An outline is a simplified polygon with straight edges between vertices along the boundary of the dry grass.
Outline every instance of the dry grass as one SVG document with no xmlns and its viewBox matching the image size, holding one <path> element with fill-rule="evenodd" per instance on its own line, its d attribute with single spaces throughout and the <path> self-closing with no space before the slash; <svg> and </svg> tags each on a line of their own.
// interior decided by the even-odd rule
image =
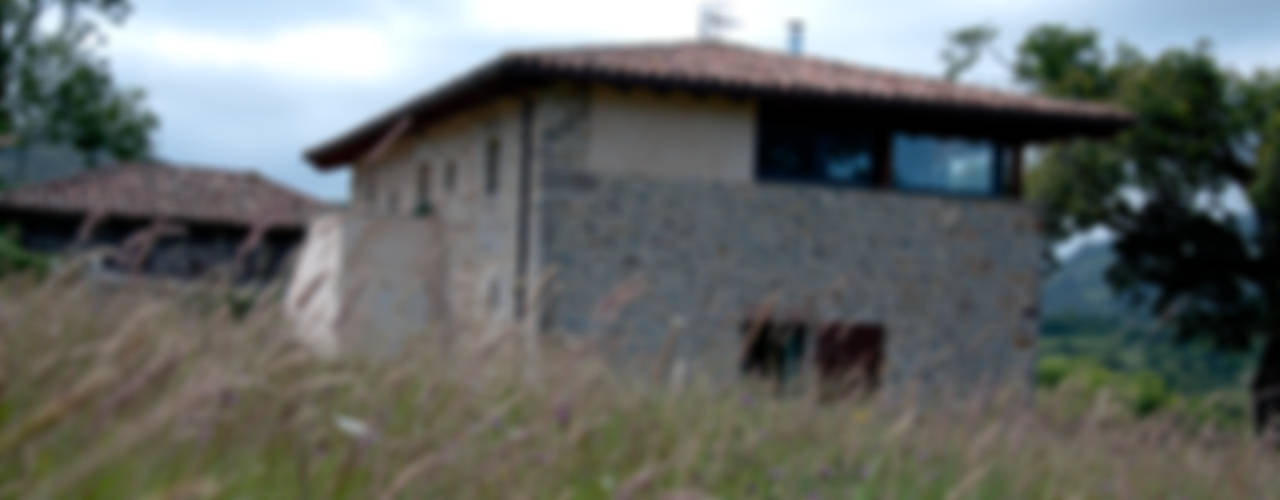
<svg viewBox="0 0 1280 500">
<path fill-rule="evenodd" d="M 614 373 L 587 348 L 542 344 L 536 364 L 519 342 L 502 340 L 445 346 L 426 335 L 390 356 L 322 361 L 290 342 L 272 303 L 239 320 L 196 293 L 156 293 L 62 285 L 55 280 L 43 283 L 12 281 L 0 285 L 0 498 L 1147 498 L 1280 498 L 1280 462 L 1273 453 L 1241 434 L 1189 430 L 1155 418 L 1137 422 L 1110 417 L 1104 400 L 1080 417 L 1064 417 L 1043 397 L 1040 408 L 927 410 L 849 403 L 820 406 L 806 398 L 770 399 L 750 389 L 695 382 L 678 390 Z"/>
</svg>

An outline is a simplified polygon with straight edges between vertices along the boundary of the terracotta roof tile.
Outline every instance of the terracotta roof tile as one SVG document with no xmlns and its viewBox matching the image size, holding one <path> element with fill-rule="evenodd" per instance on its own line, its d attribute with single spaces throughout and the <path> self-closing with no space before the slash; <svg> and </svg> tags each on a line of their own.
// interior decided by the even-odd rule
<svg viewBox="0 0 1280 500">
<path fill-rule="evenodd" d="M 251 225 L 264 223 L 274 226 L 302 226 L 312 216 L 324 209 L 325 205 L 307 196 L 271 181 L 254 172 L 237 171 L 144 164 L 124 164 L 117 166 L 100 168 L 65 178 L 0 193 L 0 207 L 53 212 L 80 213 L 102 212 L 109 215 Z"/>
<path fill-rule="evenodd" d="M 928 104 L 939 104 L 996 110 L 1012 110 L 1104 118 L 1128 118 L 1127 112 L 1110 106 L 1087 102 L 1047 98 L 948 82 L 940 79 L 870 68 L 843 62 L 763 50 L 721 42 L 686 42 L 614 47 L 592 47 L 523 51 L 512 52 L 506 58 L 547 68 L 623 77 L 627 76 L 689 84 L 718 84 L 728 87 L 785 93 L 856 97 Z"/>
<path fill-rule="evenodd" d="M 660 86 L 774 98 L 817 98 L 933 109 L 998 114 L 1021 123 L 1053 124 L 1057 135 L 1068 135 L 1072 132 L 1110 133 L 1132 121 L 1127 111 L 1103 104 L 1050 98 L 947 82 L 939 79 L 877 69 L 813 57 L 793 55 L 720 42 L 699 42 L 586 47 L 517 51 L 511 52 L 458 78 L 440 88 L 422 94 L 306 152 L 305 156 L 317 167 L 330 168 L 354 161 L 400 119 L 406 116 L 422 118 L 483 95 L 489 89 L 560 79 Z"/>
</svg>

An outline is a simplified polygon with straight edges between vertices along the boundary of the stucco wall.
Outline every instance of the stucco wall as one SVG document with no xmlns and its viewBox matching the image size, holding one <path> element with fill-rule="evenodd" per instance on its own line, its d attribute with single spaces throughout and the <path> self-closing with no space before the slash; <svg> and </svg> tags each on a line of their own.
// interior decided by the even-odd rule
<svg viewBox="0 0 1280 500">
<path fill-rule="evenodd" d="M 606 87 L 592 87 L 589 138 L 585 168 L 604 174 L 622 174 L 661 179 L 692 179 L 750 183 L 755 150 L 755 107 L 753 102 L 713 97 L 697 97 L 678 92 L 658 94 L 643 90 L 624 91 Z"/>
<path fill-rule="evenodd" d="M 437 220 L 402 216 L 366 216 L 348 213 L 323 215 L 310 222 L 306 241 L 299 256 L 287 290 L 284 308 L 298 338 L 318 352 L 329 355 L 356 350 L 367 352 L 394 352 L 407 335 L 442 329 L 443 297 L 429 286 L 441 279 L 443 271 L 440 248 L 432 244 L 439 239 L 441 227 Z"/>
<path fill-rule="evenodd" d="M 877 191 L 772 185 L 735 185 L 706 182 L 673 182 L 550 170 L 543 177 L 542 264 L 555 272 L 542 323 L 548 330 L 608 336 L 626 359 L 643 359 L 659 353 L 674 328 L 678 355 L 699 362 L 712 373 L 732 373 L 740 352 L 737 326 L 752 307 L 775 298 L 778 311 L 809 311 L 815 321 L 879 322 L 887 331 L 886 378 L 887 384 L 919 383 L 963 390 L 983 381 L 1027 383 L 1032 362 L 1043 245 L 1033 210 L 1013 201 L 960 199 Z"/>
<path fill-rule="evenodd" d="M 455 115 L 402 138 L 381 157 L 356 167 L 352 180 L 353 210 L 367 214 L 392 214 L 404 216 L 415 214 L 425 196 L 432 208 L 430 217 L 442 223 L 441 239 L 426 244 L 443 250 L 445 271 L 443 283 L 435 283 L 437 292 L 447 298 L 451 319 L 462 317 L 504 318 L 509 316 L 513 308 L 513 294 L 515 247 L 516 196 L 520 146 L 520 101 L 504 97 Z M 490 140 L 496 140 L 499 145 L 498 191 L 491 194 L 485 190 L 485 169 L 486 149 Z M 449 165 L 455 165 L 456 176 L 452 189 L 445 183 Z M 424 191 L 421 176 L 429 170 L 429 189 Z M 368 197 L 370 183 L 374 186 L 372 199 Z"/>
</svg>

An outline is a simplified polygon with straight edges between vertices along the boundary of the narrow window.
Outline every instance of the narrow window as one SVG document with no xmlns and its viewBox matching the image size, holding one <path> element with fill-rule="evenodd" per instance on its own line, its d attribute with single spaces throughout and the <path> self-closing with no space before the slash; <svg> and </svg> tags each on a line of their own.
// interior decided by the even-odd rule
<svg viewBox="0 0 1280 500">
<path fill-rule="evenodd" d="M 446 165 L 444 182 L 446 191 L 451 193 L 455 191 L 457 182 L 457 169 L 455 161 L 451 161 Z"/>
<path fill-rule="evenodd" d="M 500 163 L 501 145 L 498 138 L 490 138 L 486 146 L 485 163 L 485 188 L 486 192 L 490 197 L 498 193 L 499 185 Z"/>
<path fill-rule="evenodd" d="M 882 325 L 861 323 L 852 324 L 835 323 L 824 326 L 817 339 L 816 359 L 820 382 L 819 389 L 820 398 L 825 401 L 851 396 L 867 395 L 872 393 L 879 387 L 884 354 L 885 333 Z"/>
<path fill-rule="evenodd" d="M 417 181 L 416 185 L 417 195 L 415 205 L 413 208 L 415 215 L 428 215 L 433 211 L 430 203 L 432 174 L 431 165 L 427 162 L 423 162 L 419 167 L 417 173 Z"/>
</svg>

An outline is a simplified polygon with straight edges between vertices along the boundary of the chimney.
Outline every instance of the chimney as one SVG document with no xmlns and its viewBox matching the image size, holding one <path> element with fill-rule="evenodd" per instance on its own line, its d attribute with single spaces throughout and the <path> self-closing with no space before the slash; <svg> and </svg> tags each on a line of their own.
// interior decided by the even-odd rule
<svg viewBox="0 0 1280 500">
<path fill-rule="evenodd" d="M 803 21 L 797 18 L 789 21 L 788 26 L 788 50 L 791 55 L 795 56 L 799 56 L 803 55 L 804 30 L 804 25 Z"/>
</svg>

